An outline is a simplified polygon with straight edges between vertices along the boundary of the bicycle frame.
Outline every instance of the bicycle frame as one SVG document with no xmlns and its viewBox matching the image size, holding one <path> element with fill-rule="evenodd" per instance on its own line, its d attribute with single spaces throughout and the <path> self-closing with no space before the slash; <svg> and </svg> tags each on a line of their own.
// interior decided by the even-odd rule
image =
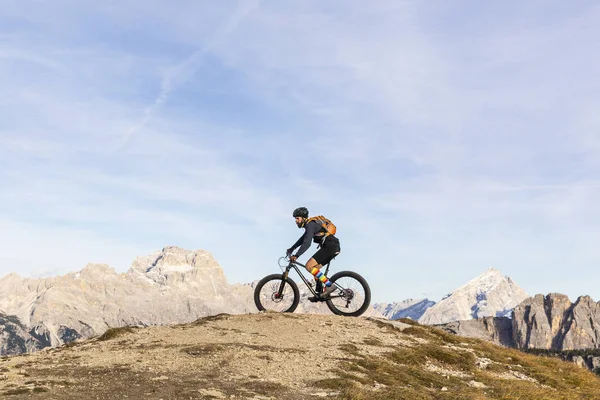
<svg viewBox="0 0 600 400">
<path fill-rule="evenodd" d="M 305 265 L 297 261 L 292 261 L 290 260 L 283 274 L 283 279 L 280 285 L 278 292 L 278 296 L 283 296 L 283 291 L 285 284 L 285 279 L 287 279 L 289 275 L 291 269 L 297 270 L 296 271 L 301 278 L 304 283 L 312 293 L 314 296 L 318 296 L 316 290 L 314 289 L 309 281 L 300 270 L 298 266 L 305 267 Z M 325 275 L 327 275 L 329 268 L 330 263 L 326 263 Z M 333 283 L 336 287 L 340 288 L 341 287 L 334 282 Z M 339 296 L 330 296 L 330 298 L 341 297 Z"/>
</svg>

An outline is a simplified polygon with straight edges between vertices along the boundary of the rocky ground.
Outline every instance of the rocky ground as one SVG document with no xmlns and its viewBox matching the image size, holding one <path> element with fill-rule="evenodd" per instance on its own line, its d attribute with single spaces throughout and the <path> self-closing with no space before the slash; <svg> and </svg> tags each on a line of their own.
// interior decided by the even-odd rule
<svg viewBox="0 0 600 400">
<path fill-rule="evenodd" d="M 299 399 L 321 398 L 337 394 L 312 385 L 316 381 L 337 376 L 334 372 L 340 361 L 349 357 L 339 346 L 341 342 L 370 348 L 364 341 L 376 337 L 388 346 L 401 346 L 406 341 L 392 332 L 382 334 L 380 326 L 367 319 L 351 319 L 332 316 L 263 313 L 256 315 L 220 315 L 199 320 L 195 323 L 165 327 L 125 328 L 109 331 L 102 337 L 84 342 L 32 354 L 3 359 L 1 364 L 0 393 L 23 398 L 81 399 L 83 394 L 88 399 L 227 399 L 231 398 L 268 399 L 276 398 Z"/>
<path fill-rule="evenodd" d="M 26 355 L 3 357 L 0 363 L 0 395 L 9 399 L 216 399 L 282 399 L 299 400 L 328 398 L 365 399 L 555 399 L 589 399 L 589 393 L 600 393 L 600 380 L 587 371 L 561 361 L 547 359 L 538 365 L 538 358 L 473 339 L 460 338 L 433 328 L 374 318 L 352 318 L 324 315 L 259 313 L 242 315 L 223 314 L 202 319 L 190 324 L 142 328 L 120 328 L 110 330 L 100 337 Z M 555 377 L 558 368 L 569 378 L 566 383 Z"/>
</svg>

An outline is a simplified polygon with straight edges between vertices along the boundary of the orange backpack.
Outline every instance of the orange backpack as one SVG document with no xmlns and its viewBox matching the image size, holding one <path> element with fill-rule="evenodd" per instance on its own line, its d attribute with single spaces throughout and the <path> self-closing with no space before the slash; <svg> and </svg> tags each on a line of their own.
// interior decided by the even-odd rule
<svg viewBox="0 0 600 400">
<path fill-rule="evenodd" d="M 307 220 L 307 223 L 314 220 L 315 221 L 321 225 L 324 230 L 324 231 L 320 232 L 315 235 L 320 236 L 322 236 L 335 235 L 336 231 L 336 226 L 330 220 L 325 217 L 321 215 L 319 216 L 312 217 Z"/>
</svg>

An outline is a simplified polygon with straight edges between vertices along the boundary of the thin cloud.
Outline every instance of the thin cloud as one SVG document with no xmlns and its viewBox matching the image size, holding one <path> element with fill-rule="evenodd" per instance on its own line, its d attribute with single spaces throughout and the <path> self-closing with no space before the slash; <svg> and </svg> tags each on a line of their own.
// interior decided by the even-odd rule
<svg viewBox="0 0 600 400">
<path fill-rule="evenodd" d="M 8 47 L 0 47 L 0 60 L 3 60 L 11 62 L 16 62 L 23 61 L 36 64 L 47 68 L 54 69 L 60 69 L 61 65 L 55 61 L 49 58 L 44 57 L 38 54 Z"/>
<path fill-rule="evenodd" d="M 140 122 L 128 130 L 116 151 L 120 151 L 131 140 L 132 136 L 148 124 L 156 112 L 165 104 L 172 92 L 184 84 L 193 76 L 203 63 L 205 55 L 218 45 L 234 32 L 246 17 L 253 11 L 259 8 L 260 3 L 259 0 L 248 0 L 240 2 L 227 21 L 209 38 L 201 49 L 193 53 L 182 62 L 170 69 L 165 73 L 161 82 L 160 92 L 153 104 L 144 110 L 144 115 Z"/>
</svg>

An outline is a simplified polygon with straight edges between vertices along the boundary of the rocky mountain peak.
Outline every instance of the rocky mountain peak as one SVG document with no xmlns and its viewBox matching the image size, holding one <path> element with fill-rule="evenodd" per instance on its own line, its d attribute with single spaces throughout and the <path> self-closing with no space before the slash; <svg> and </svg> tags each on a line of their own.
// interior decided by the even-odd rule
<svg viewBox="0 0 600 400">
<path fill-rule="evenodd" d="M 485 272 L 458 288 L 432 307 L 427 309 L 418 322 L 426 324 L 442 324 L 455 321 L 466 320 L 488 316 L 507 316 L 515 306 L 528 297 L 527 293 L 517 285 L 509 277 L 502 275 L 500 271 L 494 268 L 488 268 Z"/>
<path fill-rule="evenodd" d="M 195 282 L 204 286 L 208 284 L 213 287 L 227 285 L 227 281 L 222 269 L 210 252 L 203 250 L 188 250 L 173 246 L 168 246 L 159 251 L 155 252 L 149 255 L 136 258 L 132 264 L 126 275 L 131 279 L 156 283 L 160 285 L 166 285 Z"/>
<path fill-rule="evenodd" d="M 600 321 L 600 304 L 595 302 L 590 296 L 580 296 L 575 302 L 571 302 L 567 295 L 556 293 L 551 293 L 546 296 L 539 294 L 524 301 L 514 309 L 513 328 L 513 333 L 517 347 L 524 348 L 538 348 L 558 350 L 589 349 L 596 349 L 600 347 L 600 329 L 597 321 Z"/>
<path fill-rule="evenodd" d="M 458 288 L 455 292 L 462 291 L 469 291 L 474 290 L 480 292 L 485 292 L 489 291 L 493 289 L 504 282 L 513 282 L 510 278 L 502 275 L 500 271 L 490 266 L 485 272 L 473 279 L 468 282 L 464 285 Z"/>
<path fill-rule="evenodd" d="M 138 257 L 135 259 L 129 272 L 152 273 L 167 274 L 171 272 L 181 272 L 179 273 L 189 272 L 196 269 L 211 269 L 220 268 L 217 262 L 214 258 L 211 253 L 203 250 L 188 250 L 173 246 L 168 246 L 159 251 L 146 256 Z"/>
<path fill-rule="evenodd" d="M 99 264 L 89 263 L 79 272 L 71 275 L 77 278 L 83 277 L 93 279 L 100 277 L 107 274 L 116 275 L 115 269 L 111 267 L 106 264 Z"/>
</svg>

